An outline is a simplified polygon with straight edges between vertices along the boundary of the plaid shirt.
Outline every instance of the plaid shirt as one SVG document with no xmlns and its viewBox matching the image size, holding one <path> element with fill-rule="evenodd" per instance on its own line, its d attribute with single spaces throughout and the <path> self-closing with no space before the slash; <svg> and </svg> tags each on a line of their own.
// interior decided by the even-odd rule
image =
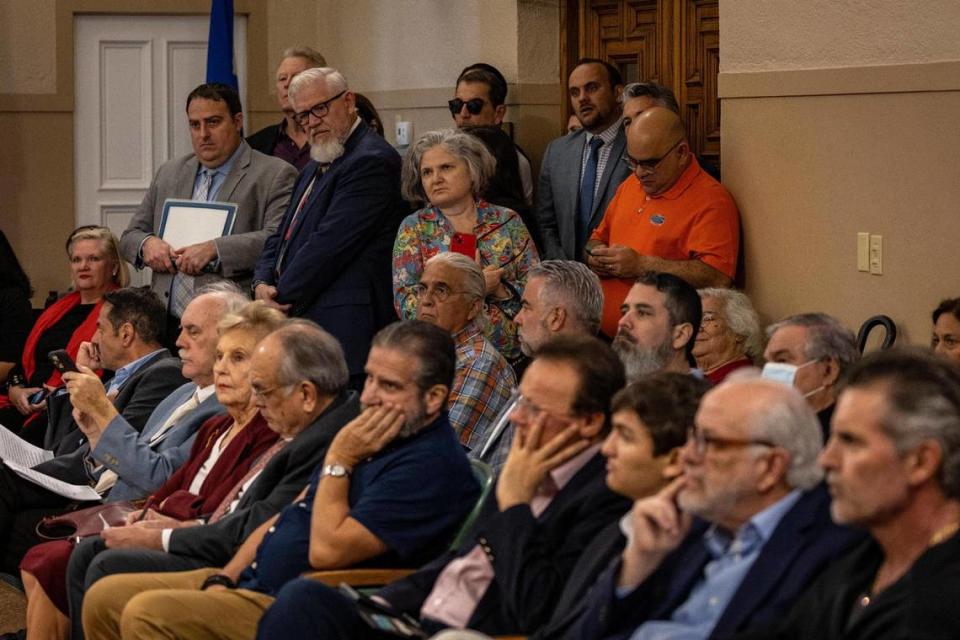
<svg viewBox="0 0 960 640">
<path fill-rule="evenodd" d="M 471 321 L 462 329 L 453 335 L 456 349 L 456 373 L 448 404 L 450 422 L 459 436 L 461 443 L 471 449 L 482 447 L 486 439 L 486 434 L 501 410 L 509 400 L 513 389 L 516 385 L 516 379 L 512 369 L 503 357 L 484 336 L 475 322 Z"/>
</svg>

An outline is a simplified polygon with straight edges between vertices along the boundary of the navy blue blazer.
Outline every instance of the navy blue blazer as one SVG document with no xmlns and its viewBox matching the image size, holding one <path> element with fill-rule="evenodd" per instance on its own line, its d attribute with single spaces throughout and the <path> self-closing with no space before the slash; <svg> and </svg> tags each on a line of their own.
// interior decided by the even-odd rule
<svg viewBox="0 0 960 640">
<path fill-rule="evenodd" d="M 283 242 L 302 196 L 320 166 L 314 161 L 309 162 L 298 177 L 288 208 L 277 231 L 269 237 L 255 269 L 254 282 L 264 282 L 278 287 L 277 302 L 293 304 L 291 315 L 312 319 L 341 341 L 351 375 L 362 373 L 372 338 L 376 331 L 397 318 L 393 309 L 391 265 L 393 243 L 400 223 L 408 210 L 399 192 L 401 159 L 391 145 L 361 121 L 345 143 L 345 151 L 318 179 L 294 225 L 286 248 Z M 277 261 L 282 257 L 280 276 L 276 274 Z"/>
<path fill-rule="evenodd" d="M 829 495 L 822 483 L 803 495 L 781 520 L 718 621 L 710 638 L 721 638 L 740 631 L 770 627 L 785 615 L 810 583 L 828 566 L 864 538 L 864 533 L 833 524 L 829 512 Z M 657 571 L 622 600 L 615 596 L 616 581 L 621 565 L 619 560 L 603 573 L 590 593 L 587 609 L 580 622 L 578 637 L 584 639 L 611 638 L 627 638 L 646 620 L 667 619 L 675 609 L 685 602 L 710 558 L 702 539 L 708 524 L 699 520 L 678 549 L 668 556 Z"/>
</svg>

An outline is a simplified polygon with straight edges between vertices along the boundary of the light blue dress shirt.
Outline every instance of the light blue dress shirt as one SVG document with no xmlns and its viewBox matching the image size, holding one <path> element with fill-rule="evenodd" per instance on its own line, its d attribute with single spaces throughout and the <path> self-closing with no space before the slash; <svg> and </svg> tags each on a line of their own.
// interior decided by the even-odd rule
<svg viewBox="0 0 960 640">
<path fill-rule="evenodd" d="M 704 543 L 711 557 L 686 601 L 674 610 L 669 620 L 654 620 L 643 623 L 631 636 L 631 640 L 703 640 L 708 638 L 766 543 L 770 539 L 783 516 L 790 510 L 801 496 L 801 490 L 794 490 L 772 505 L 755 515 L 732 536 L 714 525 L 704 534 Z"/>
</svg>

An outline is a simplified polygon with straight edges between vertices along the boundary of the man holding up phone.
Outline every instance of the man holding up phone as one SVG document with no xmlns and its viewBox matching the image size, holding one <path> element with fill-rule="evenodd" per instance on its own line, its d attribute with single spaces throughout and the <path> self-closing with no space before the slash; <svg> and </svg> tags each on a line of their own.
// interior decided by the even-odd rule
<svg viewBox="0 0 960 640">
<path fill-rule="evenodd" d="M 722 384 L 705 395 L 680 457 L 684 473 L 654 497 L 636 502 L 625 526 L 628 543 L 620 559 L 602 575 L 590 593 L 590 604 L 579 626 L 580 638 L 602 638 L 626 634 L 635 639 L 674 636 L 705 638 L 767 627 L 783 615 L 811 581 L 862 536 L 832 523 L 829 513 L 829 498 L 815 462 L 820 448 L 820 428 L 813 412 L 796 390 L 761 379 L 741 379 Z"/>
</svg>

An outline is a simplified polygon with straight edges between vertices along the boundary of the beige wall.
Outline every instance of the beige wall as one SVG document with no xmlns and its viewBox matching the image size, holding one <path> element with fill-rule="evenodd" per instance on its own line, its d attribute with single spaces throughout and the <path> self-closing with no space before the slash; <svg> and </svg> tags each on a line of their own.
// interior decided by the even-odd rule
<svg viewBox="0 0 960 640">
<path fill-rule="evenodd" d="M 395 119 L 412 120 L 416 134 L 453 124 L 444 103 L 452 96 L 452 84 L 462 67 L 480 59 L 499 66 L 510 84 L 508 120 L 514 123 L 515 138 L 535 160 L 535 171 L 544 146 L 559 133 L 559 0 L 350 0 L 236 0 L 237 12 L 248 14 L 248 99 L 245 108 L 251 132 L 280 118 L 272 92 L 273 74 L 283 47 L 303 42 L 323 52 L 329 63 L 344 70 L 353 87 L 369 96 L 380 111 L 392 142 Z M 38 291 L 33 303 L 40 305 L 49 289 L 64 290 L 68 284 L 65 260 L 61 261 L 63 240 L 74 224 L 73 101 L 73 17 L 75 13 L 203 14 L 209 10 L 209 0 L 0 0 L 0 130 L 4 131 L 4 153 L 0 154 L 0 228 L 6 232 Z"/>
<path fill-rule="evenodd" d="M 921 2 L 832 0 L 766 0 L 762 3 L 732 0 L 721 3 L 721 76 L 724 181 L 741 207 L 746 240 L 747 289 L 766 320 L 801 311 L 822 310 L 836 315 L 855 330 L 870 314 L 885 313 L 893 317 L 908 341 L 923 343 L 929 338 L 929 312 L 941 298 L 960 294 L 960 265 L 956 245 L 960 232 L 960 170 L 955 157 L 960 138 L 955 116 L 960 108 L 960 4 L 950 1 Z M 884 271 L 880 276 L 856 271 L 856 233 L 860 231 L 883 235 Z"/>
</svg>

